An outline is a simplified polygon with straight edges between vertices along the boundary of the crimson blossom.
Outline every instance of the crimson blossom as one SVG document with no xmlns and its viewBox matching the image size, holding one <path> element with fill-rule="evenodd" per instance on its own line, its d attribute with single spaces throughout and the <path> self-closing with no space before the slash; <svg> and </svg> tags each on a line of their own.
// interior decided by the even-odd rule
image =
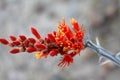
<svg viewBox="0 0 120 80">
<path fill-rule="evenodd" d="M 58 66 L 63 68 L 70 65 L 74 61 L 73 57 L 78 54 L 80 54 L 81 50 L 83 50 L 85 47 L 83 42 L 84 34 L 85 31 L 84 30 L 83 31 L 81 27 L 75 19 L 71 19 L 70 22 L 72 26 L 72 32 L 71 30 L 65 22 L 64 18 L 61 23 L 60 21 L 58 24 L 58 31 L 53 31 L 52 33 L 48 33 L 46 37 L 44 38 L 41 37 L 37 30 L 33 27 L 31 27 L 31 32 L 35 37 L 36 38 L 27 37 L 24 35 L 19 35 L 19 37 L 16 37 L 12 35 L 10 37 L 9 35 L 10 41 L 7 40 L 3 38 L 0 38 L 0 43 L 11 47 L 12 48 L 9 52 L 12 54 L 18 54 L 16 53 L 26 52 L 35 54 L 36 59 L 40 59 L 42 57 L 47 57 L 48 55 L 53 57 L 58 55 L 58 53 L 61 57 L 62 55 L 62 57 L 59 64 L 58 65 Z"/>
</svg>

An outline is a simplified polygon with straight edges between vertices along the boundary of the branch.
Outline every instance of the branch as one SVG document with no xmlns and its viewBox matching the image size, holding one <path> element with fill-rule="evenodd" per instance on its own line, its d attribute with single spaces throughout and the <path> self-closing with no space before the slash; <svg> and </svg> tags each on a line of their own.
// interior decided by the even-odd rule
<svg viewBox="0 0 120 80">
<path fill-rule="evenodd" d="M 120 67 L 120 56 L 119 58 L 120 53 L 113 55 L 111 55 L 113 54 L 102 47 L 97 45 L 96 45 L 91 41 L 87 41 L 86 43 L 86 47 L 90 48 L 91 50 L 95 52 L 99 55 L 103 56 L 110 60 Z"/>
</svg>

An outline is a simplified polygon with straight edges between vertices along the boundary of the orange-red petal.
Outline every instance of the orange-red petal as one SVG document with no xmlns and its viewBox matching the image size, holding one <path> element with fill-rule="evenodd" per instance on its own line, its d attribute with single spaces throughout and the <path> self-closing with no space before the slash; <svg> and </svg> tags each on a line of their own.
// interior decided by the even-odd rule
<svg viewBox="0 0 120 80">
<path fill-rule="evenodd" d="M 69 54 L 64 54 L 63 59 L 61 61 L 58 65 L 58 66 L 63 68 L 70 65 L 72 62 L 73 64 L 73 57 Z"/>
<path fill-rule="evenodd" d="M 35 52 L 35 58 L 38 59 L 39 59 L 44 56 L 44 53 L 42 52 Z"/>
</svg>

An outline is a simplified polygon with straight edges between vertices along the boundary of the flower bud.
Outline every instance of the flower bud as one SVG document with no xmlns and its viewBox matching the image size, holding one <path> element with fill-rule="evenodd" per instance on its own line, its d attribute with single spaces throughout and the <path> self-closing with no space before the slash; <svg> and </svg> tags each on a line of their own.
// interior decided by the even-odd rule
<svg viewBox="0 0 120 80">
<path fill-rule="evenodd" d="M 31 31 L 34 36 L 38 39 L 42 38 L 41 37 L 40 35 L 35 28 L 31 27 Z"/>
<path fill-rule="evenodd" d="M 45 37 L 45 41 L 46 43 L 50 43 L 50 39 L 49 39 Z"/>
<path fill-rule="evenodd" d="M 26 48 L 26 51 L 30 53 L 34 52 L 35 50 L 36 52 L 36 48 L 35 48 L 30 47 Z"/>
<path fill-rule="evenodd" d="M 16 37 L 14 36 L 9 36 L 9 38 L 13 41 L 17 40 L 16 39 Z"/>
<path fill-rule="evenodd" d="M 21 35 L 19 36 L 21 41 L 27 40 L 25 39 L 27 38 L 23 35 Z"/>
<path fill-rule="evenodd" d="M 23 44 L 25 47 L 29 47 L 29 41 L 27 40 L 26 39 L 23 43 Z"/>
<path fill-rule="evenodd" d="M 28 41 L 34 44 L 36 41 L 34 38 L 28 38 Z"/>
<path fill-rule="evenodd" d="M 49 52 L 50 56 L 54 56 L 57 55 L 57 51 L 53 50 Z"/>
<path fill-rule="evenodd" d="M 6 39 L 0 38 L 0 43 L 4 44 L 5 45 L 9 44 L 9 43 Z"/>
<path fill-rule="evenodd" d="M 16 48 L 14 48 L 8 52 L 12 53 L 10 54 L 15 54 L 20 52 L 20 49 Z"/>
<path fill-rule="evenodd" d="M 56 41 L 53 35 L 52 34 L 48 34 L 48 38 L 53 42 L 57 42 Z"/>
<path fill-rule="evenodd" d="M 14 41 L 11 43 L 15 46 L 19 46 L 20 45 L 20 41 Z"/>
<path fill-rule="evenodd" d="M 35 43 L 34 46 L 35 48 L 42 49 L 46 49 L 46 46 L 42 44 L 38 43 Z"/>
</svg>

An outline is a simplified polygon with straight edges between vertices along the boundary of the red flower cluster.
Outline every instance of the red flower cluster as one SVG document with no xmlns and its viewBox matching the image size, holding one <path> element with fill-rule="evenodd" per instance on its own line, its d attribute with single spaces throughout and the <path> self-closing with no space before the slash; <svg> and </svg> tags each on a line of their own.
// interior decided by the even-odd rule
<svg viewBox="0 0 120 80">
<path fill-rule="evenodd" d="M 84 50 L 83 36 L 84 38 L 84 32 L 81 28 L 78 23 L 75 19 L 71 19 L 70 21 L 72 26 L 73 31 L 71 31 L 69 27 L 67 26 L 69 25 L 66 25 L 64 18 L 61 24 L 61 22 L 58 23 L 58 32 L 54 31 L 51 33 L 47 34 L 47 37 L 43 38 L 41 38 L 40 34 L 38 32 L 35 28 L 31 27 L 31 30 L 32 34 L 37 38 L 35 39 L 36 38 L 31 38 L 27 37 L 24 35 L 19 35 L 19 37 L 17 38 L 14 36 L 10 36 L 11 41 L 7 41 L 6 39 L 0 38 L 0 43 L 5 44 L 3 45 L 7 45 L 13 48 L 10 51 L 10 53 L 14 54 L 22 52 L 35 53 L 36 59 L 40 59 L 42 57 L 47 57 L 49 55 L 53 57 L 53 56 L 57 56 L 59 53 L 62 57 L 61 61 L 58 65 L 59 67 L 63 67 L 63 68 L 67 66 L 71 63 L 73 63 L 73 58 L 77 53 L 78 55 L 83 48 Z"/>
</svg>

